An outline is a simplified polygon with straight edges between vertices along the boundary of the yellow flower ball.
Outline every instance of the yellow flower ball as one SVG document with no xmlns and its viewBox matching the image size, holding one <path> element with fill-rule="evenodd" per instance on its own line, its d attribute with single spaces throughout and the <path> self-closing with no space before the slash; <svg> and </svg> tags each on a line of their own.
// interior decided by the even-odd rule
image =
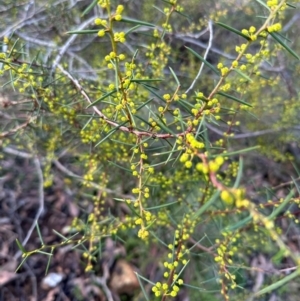
<svg viewBox="0 0 300 301">
<path fill-rule="evenodd" d="M 229 191 L 225 190 L 224 189 L 221 193 L 220 198 L 221 196 L 222 201 L 228 205 L 232 205 L 234 201 L 234 199 L 232 195 Z"/>
</svg>

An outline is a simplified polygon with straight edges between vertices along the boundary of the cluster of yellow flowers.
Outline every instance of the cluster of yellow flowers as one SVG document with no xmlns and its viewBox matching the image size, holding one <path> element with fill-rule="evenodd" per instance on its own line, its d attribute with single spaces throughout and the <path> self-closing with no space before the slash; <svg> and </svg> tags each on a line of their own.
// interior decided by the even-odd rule
<svg viewBox="0 0 300 301">
<path fill-rule="evenodd" d="M 253 26 L 252 26 L 248 29 L 250 30 L 245 29 L 244 28 L 241 32 L 245 35 L 249 37 L 252 41 L 255 41 L 257 39 L 257 35 L 255 34 L 256 30 L 257 29 Z"/>
<path fill-rule="evenodd" d="M 268 32 L 277 32 L 281 30 L 282 28 L 282 27 L 281 23 L 276 23 L 272 25 L 267 28 Z"/>
<path fill-rule="evenodd" d="M 210 172 L 214 172 L 214 173 L 218 171 L 223 164 L 224 162 L 224 157 L 220 156 L 218 156 L 213 160 L 209 161 L 207 165 L 205 165 L 201 162 L 200 162 L 196 165 L 196 169 L 200 172 L 205 173 L 203 174 L 207 174 Z"/>
<path fill-rule="evenodd" d="M 109 27 L 107 20 L 99 19 L 101 18 L 96 18 L 94 22 L 97 26 L 102 26 L 105 28 L 98 31 L 98 36 L 101 37 L 105 36 L 106 32 L 110 31 L 111 30 L 110 26 L 111 26 L 111 20 L 120 21 L 122 20 L 122 13 L 124 9 L 124 6 L 122 5 L 118 5 L 116 10 L 115 14 L 111 15 L 109 25 L 110 23 Z M 118 33 L 114 33 L 113 36 L 115 42 L 119 42 L 123 43 L 126 41 L 124 32 L 120 32 Z M 99 5 L 104 8 L 107 8 L 109 4 L 109 1 L 99 1 Z"/>
</svg>

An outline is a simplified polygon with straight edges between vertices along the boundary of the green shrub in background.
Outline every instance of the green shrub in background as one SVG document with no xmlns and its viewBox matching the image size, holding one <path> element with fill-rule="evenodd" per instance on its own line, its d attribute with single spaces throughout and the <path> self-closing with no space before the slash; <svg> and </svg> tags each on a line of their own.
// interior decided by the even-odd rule
<svg viewBox="0 0 300 301">
<path fill-rule="evenodd" d="M 115 1 L 101 0 L 89 3 L 78 11 L 72 10 L 69 19 L 54 37 L 54 42 L 34 48 L 24 42 L 29 37 L 4 36 L 0 57 L 3 93 L 2 130 L 0 134 L 3 156 L 17 155 L 33 159 L 42 172 L 38 178 L 45 190 L 54 185 L 56 177 L 61 178 L 85 214 L 80 218 L 76 218 L 65 233 L 59 235 L 63 244 L 75 244 L 86 262 L 86 272 L 93 271 L 102 251 L 101 243 L 109 236 L 126 247 L 139 264 L 138 278 L 142 289 L 135 300 L 168 300 L 176 297 L 183 290 L 194 300 L 250 300 L 280 288 L 299 275 L 299 255 L 288 247 L 283 231 L 276 223 L 278 216 L 285 213 L 291 224 L 298 224 L 298 219 L 287 210 L 299 202 L 297 182 L 281 183 L 286 196 L 278 197 L 276 187 L 265 189 L 262 183 L 255 183 L 255 189 L 249 190 L 247 179 L 243 179 L 243 169 L 246 161 L 247 171 L 254 164 L 252 158 L 272 160 L 277 167 L 283 162 L 296 160 L 293 153 L 284 153 L 276 144 L 285 145 L 299 140 L 297 132 L 299 109 L 298 91 L 289 78 L 298 71 L 298 54 L 289 46 L 290 40 L 283 27 L 294 12 L 295 6 L 285 1 L 230 1 L 216 5 L 207 4 L 209 15 L 204 13 L 197 1 L 132 1 L 121 3 Z M 268 253 L 278 265 L 290 257 L 294 271 L 287 275 L 279 272 L 255 291 L 247 287 L 251 267 L 248 258 L 256 252 Z M 26 243 L 17 241 L 25 260 L 38 251 L 50 256 L 59 245 L 45 245 L 40 234 L 41 247 L 32 251 L 26 250 Z M 67 59 L 69 47 L 77 42 L 82 49 L 82 57 Z M 154 279 L 146 273 L 146 266 L 153 261 L 158 262 L 159 276 Z M 49 14 L 58 14 L 62 11 L 49 3 Z M 61 45 L 57 53 L 46 53 L 49 46 L 55 48 L 56 43 Z M 156 248 L 157 258 L 149 258 L 151 248 Z M 234 25 L 234 21 L 243 19 L 245 24 Z M 277 64 L 282 68 L 282 74 L 276 73 Z M 67 39 L 63 36 L 62 30 L 69 30 Z M 85 77 L 82 65 L 86 66 L 89 72 Z M 72 30 L 64 27 L 73 21 Z M 87 210 L 90 203 L 94 204 L 92 212 Z"/>
</svg>

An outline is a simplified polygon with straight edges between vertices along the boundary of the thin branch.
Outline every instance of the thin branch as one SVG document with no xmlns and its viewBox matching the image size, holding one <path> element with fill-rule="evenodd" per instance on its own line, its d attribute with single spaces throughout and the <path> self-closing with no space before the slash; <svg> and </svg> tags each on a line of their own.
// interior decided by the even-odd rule
<svg viewBox="0 0 300 301">
<path fill-rule="evenodd" d="M 103 119 L 106 123 L 122 131 L 126 132 L 131 133 L 137 136 L 146 136 L 154 138 L 166 139 L 171 138 L 182 136 L 184 136 L 191 131 L 191 128 L 189 128 L 185 131 L 181 133 L 175 134 L 177 135 L 169 134 L 158 134 L 151 132 L 134 130 L 128 127 L 119 125 L 119 124 L 111 120 L 99 110 L 96 106 L 92 106 L 92 109 L 96 112 L 99 117 Z M 57 68 L 70 79 L 89 104 L 93 104 L 91 100 L 78 81 L 67 71 L 60 65 L 58 65 Z"/>
<path fill-rule="evenodd" d="M 43 46 L 49 48 L 56 48 L 58 47 L 57 44 L 48 40 L 47 41 L 39 39 L 38 39 L 31 37 L 28 36 L 23 33 L 19 32 L 15 33 L 21 38 L 26 41 L 37 45 Z"/>
<path fill-rule="evenodd" d="M 62 172 L 66 174 L 67 176 L 75 178 L 83 182 L 84 181 L 83 176 L 76 174 L 67 168 L 57 160 L 53 158 L 52 162 L 56 167 L 58 169 Z M 89 182 L 90 185 L 95 188 L 102 191 L 119 196 L 123 198 L 130 199 L 135 199 L 130 195 L 120 193 L 116 190 L 106 188 L 94 182 Z M 5 147 L 1 150 L 3 150 L 3 152 L 27 159 L 31 159 L 35 157 L 33 156 L 35 155 L 9 147 Z M 44 158 L 40 161 L 44 162 Z"/>
<path fill-rule="evenodd" d="M 294 23 L 298 21 L 300 17 L 300 13 L 298 13 L 294 15 L 293 16 L 287 24 L 286 23 L 282 30 L 284 32 L 288 31 L 290 27 L 291 27 L 295 24 Z"/>
<path fill-rule="evenodd" d="M 70 177 L 73 177 L 79 179 L 80 181 L 84 181 L 83 177 L 74 173 L 70 170 L 68 169 L 57 160 L 52 160 L 53 164 L 61 171 Z M 95 188 L 101 191 L 103 191 L 111 194 L 118 195 L 124 198 L 128 198 L 133 199 L 133 197 L 129 195 L 126 195 L 118 193 L 116 190 L 109 189 L 99 185 L 93 182 L 89 182 L 90 185 Z"/>
<path fill-rule="evenodd" d="M 27 243 L 32 234 L 32 233 L 38 222 L 40 217 L 42 214 L 44 210 L 44 181 L 43 174 L 40 162 L 37 156 L 34 156 L 33 161 L 34 165 L 35 165 L 38 177 L 39 183 L 38 191 L 39 195 L 39 207 L 31 226 L 25 238 L 22 242 L 22 246 L 25 246 Z M 19 257 L 23 254 L 21 253 L 23 252 L 19 251 L 14 255 L 14 259 L 20 258 Z"/>
<path fill-rule="evenodd" d="M 107 285 L 108 277 L 106 274 L 107 274 L 106 269 L 104 269 L 104 275 L 102 277 L 94 276 L 93 279 L 95 282 L 96 283 L 101 286 L 107 298 L 107 301 L 114 301 L 114 299 L 110 290 Z"/>
<path fill-rule="evenodd" d="M 212 21 L 210 20 L 209 19 L 208 26 L 210 34 L 209 41 L 207 48 L 204 55 L 204 59 L 205 61 L 207 57 L 212 45 L 213 37 L 213 30 Z M 202 62 L 198 73 L 191 85 L 185 92 L 187 94 L 190 90 L 194 89 L 193 88 L 200 76 L 204 66 L 204 63 Z"/>
<path fill-rule="evenodd" d="M 13 134 L 17 132 L 21 129 L 27 127 L 33 120 L 33 119 L 31 116 L 27 121 L 17 126 L 16 127 L 5 132 L 0 133 L 0 138 L 2 138 Z"/>
<path fill-rule="evenodd" d="M 82 66 L 86 68 L 88 70 L 82 70 L 78 69 L 74 71 L 74 69 L 72 69 L 72 72 L 75 72 L 80 74 L 83 73 L 89 73 L 93 75 L 90 75 L 84 74 L 84 79 L 94 80 L 95 81 L 99 79 L 97 74 L 93 68 L 86 62 L 86 60 L 76 54 L 72 52 L 68 52 L 71 58 L 77 60 L 80 64 L 81 62 Z M 105 70 L 108 68 L 102 68 Z M 69 66 L 69 70 L 71 69 Z M 72 65 L 71 63 L 70 65 Z"/>
<path fill-rule="evenodd" d="M 12 106 L 18 105 L 26 103 L 31 103 L 34 101 L 31 99 L 26 99 L 18 101 L 11 101 L 6 98 L 1 98 L 0 96 L 0 105 L 5 108 Z"/>
<path fill-rule="evenodd" d="M 29 153 L 24 152 L 19 150 L 14 149 L 10 147 L 4 147 L 2 150 L 6 153 L 18 156 L 18 157 L 30 159 L 33 158 L 34 155 Z"/>
<path fill-rule="evenodd" d="M 273 186 L 272 189 L 277 189 L 281 188 L 285 186 L 290 186 L 288 185 L 296 184 L 295 182 L 300 180 L 300 177 L 296 178 L 292 180 L 284 183 L 282 183 L 276 186 Z"/>
<path fill-rule="evenodd" d="M 73 42 L 77 38 L 78 34 L 72 34 L 69 39 L 68 39 L 64 45 L 60 50 L 54 61 L 52 65 L 52 74 L 56 68 L 60 62 L 60 61 L 65 53 Z M 76 30 L 82 30 L 89 25 L 94 21 L 95 17 L 93 16 L 80 25 L 78 29 Z"/>
<path fill-rule="evenodd" d="M 24 10 L 23 8 L 24 13 L 21 19 L 19 17 L 19 20 L 10 26 L 0 33 L 0 38 L 2 38 L 9 35 L 14 31 L 24 26 L 24 22 L 31 18 L 35 15 L 35 7 L 34 7 L 33 11 L 30 15 L 30 16 L 28 15 L 29 9 L 32 7 L 30 6 L 35 6 L 35 5 L 34 1 L 31 0 L 25 7 Z"/>
</svg>

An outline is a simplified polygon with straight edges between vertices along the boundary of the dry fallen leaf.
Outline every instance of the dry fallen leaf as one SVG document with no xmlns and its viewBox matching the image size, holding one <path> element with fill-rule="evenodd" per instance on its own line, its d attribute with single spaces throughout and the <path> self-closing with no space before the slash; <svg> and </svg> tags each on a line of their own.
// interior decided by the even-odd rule
<svg viewBox="0 0 300 301">
<path fill-rule="evenodd" d="M 113 291 L 118 294 L 124 294 L 122 293 L 132 294 L 135 289 L 139 288 L 139 283 L 136 275 L 132 266 L 126 260 L 122 259 L 121 259 L 119 260 L 118 260 L 115 266 L 111 275 L 111 279 L 109 285 L 112 291 Z"/>
<path fill-rule="evenodd" d="M 17 265 L 17 261 L 13 259 L 11 259 L 5 264 L 0 267 L 0 287 L 4 285 L 14 279 L 18 276 L 15 272 Z"/>
</svg>

